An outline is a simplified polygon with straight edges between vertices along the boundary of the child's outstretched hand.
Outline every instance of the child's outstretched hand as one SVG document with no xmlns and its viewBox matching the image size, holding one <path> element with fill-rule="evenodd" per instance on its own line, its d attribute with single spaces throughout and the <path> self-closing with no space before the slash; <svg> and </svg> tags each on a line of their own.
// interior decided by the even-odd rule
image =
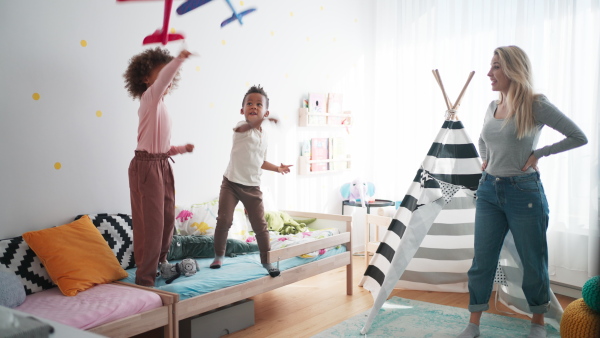
<svg viewBox="0 0 600 338">
<path fill-rule="evenodd" d="M 290 172 L 290 167 L 294 165 L 287 165 L 281 164 L 277 169 L 277 171 L 283 175 L 286 174 Z"/>
<path fill-rule="evenodd" d="M 271 117 L 267 117 L 266 119 L 271 122 L 272 122 L 276 124 L 278 123 L 278 119 L 276 118 Z"/>
<path fill-rule="evenodd" d="M 190 153 L 193 152 L 194 148 L 194 145 L 192 144 L 186 144 L 185 147 L 186 151 Z"/>
<path fill-rule="evenodd" d="M 191 54 L 192 56 L 192 53 L 185 49 L 184 49 L 179 53 L 178 57 L 183 59 L 187 59 Z"/>
</svg>

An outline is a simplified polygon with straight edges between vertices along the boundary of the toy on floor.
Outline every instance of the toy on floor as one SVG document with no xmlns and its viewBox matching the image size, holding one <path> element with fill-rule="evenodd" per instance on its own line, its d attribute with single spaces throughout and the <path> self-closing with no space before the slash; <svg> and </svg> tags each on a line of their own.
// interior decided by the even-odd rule
<svg viewBox="0 0 600 338">
<path fill-rule="evenodd" d="M 143 41 L 143 45 L 154 43 L 161 43 L 164 45 L 171 41 L 181 40 L 185 38 L 183 34 L 175 33 L 168 34 L 169 28 L 169 24 L 171 8 L 172 8 L 173 0 L 165 0 L 164 12 L 163 19 L 163 24 L 162 29 L 158 29 L 152 34 L 145 37 Z M 118 2 L 133 1 L 140 1 L 138 0 L 117 0 Z"/>
<path fill-rule="evenodd" d="M 160 276 L 166 280 L 166 284 L 172 283 L 175 279 L 179 278 L 182 274 L 187 277 L 194 275 L 199 269 L 197 261 L 191 258 L 185 258 L 179 263 L 174 264 L 166 263 L 160 265 Z"/>
<path fill-rule="evenodd" d="M 350 183 L 343 184 L 340 190 L 342 197 L 347 200 L 351 202 L 361 202 L 362 207 L 365 207 L 365 203 L 373 201 L 372 198 L 375 192 L 375 187 L 373 183 L 364 181 L 360 178 L 356 178 Z"/>
<path fill-rule="evenodd" d="M 230 0 L 226 0 L 227 3 L 232 12 L 232 16 L 228 18 L 221 23 L 221 28 L 228 24 L 236 20 L 243 26 L 242 18 L 246 15 L 256 10 L 256 8 L 251 8 L 246 10 L 239 13 L 236 11 Z M 181 15 L 182 15 L 207 3 L 213 0 L 188 0 L 177 8 L 176 12 Z"/>
</svg>

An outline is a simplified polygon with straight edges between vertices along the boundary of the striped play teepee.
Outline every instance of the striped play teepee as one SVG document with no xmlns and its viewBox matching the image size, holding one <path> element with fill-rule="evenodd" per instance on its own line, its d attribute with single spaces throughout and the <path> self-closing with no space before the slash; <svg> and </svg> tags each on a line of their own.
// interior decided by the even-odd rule
<svg viewBox="0 0 600 338">
<path fill-rule="evenodd" d="M 468 280 L 467 273 L 473 258 L 473 242 L 475 211 L 475 194 L 481 174 L 481 161 L 475 147 L 456 114 L 464 93 L 474 74 L 471 72 L 454 105 L 447 96 L 438 71 L 434 69 L 433 73 L 442 91 L 447 108 L 445 120 L 440 130 L 389 226 L 360 283 L 365 288 L 372 293 L 374 304 L 361 333 L 366 334 L 379 310 L 395 287 L 450 292 L 468 292 Z M 523 313 L 529 310 L 521 289 L 522 269 L 510 232 L 505 240 L 495 281 L 500 285 L 498 294 L 501 301 L 514 310 Z M 563 310 L 552 293 L 550 312 L 546 316 L 557 329 Z"/>
</svg>

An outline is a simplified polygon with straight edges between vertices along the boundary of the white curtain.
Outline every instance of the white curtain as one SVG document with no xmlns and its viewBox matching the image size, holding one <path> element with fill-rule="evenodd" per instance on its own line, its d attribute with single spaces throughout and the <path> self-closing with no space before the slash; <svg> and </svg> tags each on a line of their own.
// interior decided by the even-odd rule
<svg viewBox="0 0 600 338">
<path fill-rule="evenodd" d="M 548 232 L 551 280 L 580 287 L 591 276 L 600 274 L 598 244 L 599 216 L 598 212 L 599 144 L 598 135 L 600 100 L 600 0 L 463 0 L 402 0 L 377 0 L 376 14 L 373 119 L 371 144 L 383 145 L 371 148 L 372 163 L 377 163 L 372 169 L 380 195 L 402 198 L 442 123 L 446 108 L 441 91 L 432 74 L 432 69 L 438 69 L 447 93 L 453 102 L 458 96 L 471 70 L 477 72 L 467 89 L 458 113 L 474 143 L 479 137 L 485 111 L 490 101 L 499 96 L 492 91 L 487 74 L 494 49 L 499 46 L 518 45 L 527 52 L 532 62 L 536 92 L 545 94 L 551 102 L 580 126 L 589 139 L 588 145 L 539 160 L 539 167 L 550 206 L 550 226 Z M 555 142 L 563 136 L 546 126 L 539 141 L 539 146 Z"/>
</svg>

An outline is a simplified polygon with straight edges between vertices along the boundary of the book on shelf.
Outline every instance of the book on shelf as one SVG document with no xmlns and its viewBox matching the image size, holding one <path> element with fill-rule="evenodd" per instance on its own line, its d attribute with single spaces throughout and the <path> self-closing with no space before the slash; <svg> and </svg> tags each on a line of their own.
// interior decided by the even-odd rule
<svg viewBox="0 0 600 338">
<path fill-rule="evenodd" d="M 343 101 L 343 94 L 339 93 L 328 93 L 327 106 L 327 114 L 339 115 L 343 113 L 342 105 Z M 340 116 L 328 116 L 327 123 L 330 125 L 341 125 L 343 118 Z"/>
<path fill-rule="evenodd" d="M 304 140 L 301 145 L 301 153 L 300 151 L 301 156 L 305 156 L 310 157 L 311 153 L 311 140 L 307 139 L 308 140 Z"/>
<path fill-rule="evenodd" d="M 331 154 L 330 158 L 334 160 L 342 160 L 342 159 L 346 160 L 347 158 L 346 139 L 343 137 L 335 137 L 331 139 Z M 330 170 L 344 170 L 348 168 L 348 161 L 334 161 L 330 163 Z"/>
<path fill-rule="evenodd" d="M 309 113 L 308 120 L 308 125 L 322 125 L 326 124 L 327 120 L 326 121 L 326 116 L 312 116 L 309 114 L 323 114 L 327 113 L 327 95 L 323 93 L 309 93 L 308 112 Z"/>
<path fill-rule="evenodd" d="M 311 144 L 311 160 L 327 160 L 329 157 L 328 147 L 329 143 L 328 138 L 312 138 L 310 142 Z M 328 171 L 328 162 L 318 162 L 316 163 L 311 163 L 311 172 L 322 171 Z"/>
</svg>

